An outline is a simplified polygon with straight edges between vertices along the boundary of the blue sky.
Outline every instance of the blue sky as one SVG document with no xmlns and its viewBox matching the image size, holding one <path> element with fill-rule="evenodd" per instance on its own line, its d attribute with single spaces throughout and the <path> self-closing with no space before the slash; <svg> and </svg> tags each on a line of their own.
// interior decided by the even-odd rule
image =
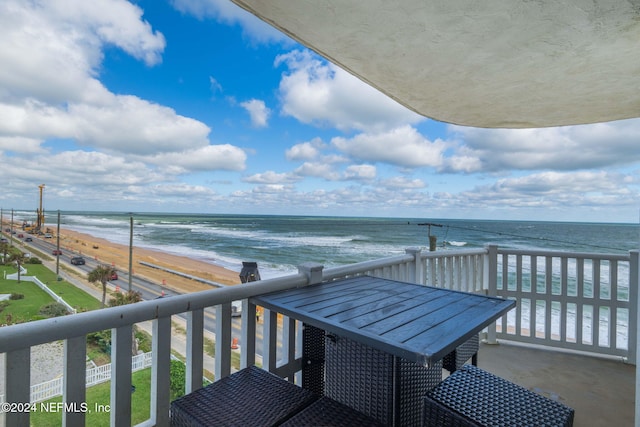
<svg viewBox="0 0 640 427">
<path fill-rule="evenodd" d="M 122 0 L 0 0 L 0 24 L 4 35 L 0 49 L 0 205 L 3 209 L 36 210 L 39 185 L 45 183 L 45 210 L 108 210 L 134 212 L 240 213 L 625 222 L 638 222 L 640 182 L 640 120 L 545 129 L 495 130 L 453 126 L 418 116 L 225 0 L 126 1 Z"/>
</svg>

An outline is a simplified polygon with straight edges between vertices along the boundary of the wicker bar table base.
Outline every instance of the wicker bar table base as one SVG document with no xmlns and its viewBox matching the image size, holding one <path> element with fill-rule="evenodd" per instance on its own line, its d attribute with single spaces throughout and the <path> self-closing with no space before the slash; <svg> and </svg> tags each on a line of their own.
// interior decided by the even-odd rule
<svg viewBox="0 0 640 427">
<path fill-rule="evenodd" d="M 171 426 L 178 426 L 271 426 L 280 424 L 315 401 L 317 397 L 310 391 L 290 383 L 275 375 L 252 365 L 204 388 L 195 391 L 172 402 L 171 407 Z"/>
<path fill-rule="evenodd" d="M 424 400 L 423 425 L 432 427 L 453 426 L 537 427 L 573 426 L 574 410 L 560 403 L 547 398 L 489 373 L 471 365 L 465 365 L 458 370 L 427 394 Z"/>
<path fill-rule="evenodd" d="M 453 351 L 443 358 L 443 368 L 452 373 L 463 366 L 467 360 L 472 359 L 472 364 L 477 367 L 477 354 L 479 350 L 479 335 L 477 334 L 463 344 L 459 346 Z"/>
<path fill-rule="evenodd" d="M 422 401 L 424 394 L 442 381 L 442 366 L 441 361 L 428 368 L 419 365 L 346 338 L 327 334 L 326 343 L 325 372 L 325 395 L 373 418 L 384 425 L 393 426 L 420 426 L 422 412 Z"/>
</svg>

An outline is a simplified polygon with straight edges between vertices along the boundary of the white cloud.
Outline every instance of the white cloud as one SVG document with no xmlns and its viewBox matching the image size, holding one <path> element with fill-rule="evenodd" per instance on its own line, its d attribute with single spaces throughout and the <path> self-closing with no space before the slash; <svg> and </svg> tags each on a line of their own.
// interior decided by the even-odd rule
<svg viewBox="0 0 640 427">
<path fill-rule="evenodd" d="M 614 122 L 576 126 L 536 129 L 485 129 L 450 126 L 452 131 L 464 145 L 460 145 L 457 155 L 448 161 L 446 167 L 449 171 L 484 172 L 502 171 L 514 169 L 523 170 L 573 170 L 632 164 L 639 160 L 638 139 L 640 132 L 640 119 Z"/>
<path fill-rule="evenodd" d="M 209 77 L 209 81 L 211 93 L 214 95 L 219 92 L 222 92 L 223 90 L 222 86 L 214 77 L 210 76 Z"/>
<path fill-rule="evenodd" d="M 439 167 L 443 164 L 444 152 L 447 148 L 447 144 L 441 140 L 429 141 L 414 128 L 410 126 L 402 126 L 386 132 L 365 134 L 358 134 L 352 138 L 336 137 L 331 140 L 332 145 L 353 158 L 366 161 L 383 162 L 399 166 L 411 168 L 422 167 Z"/>
<path fill-rule="evenodd" d="M 296 161 L 297 160 L 313 160 L 317 158 L 320 154 L 320 150 L 326 147 L 320 138 L 315 138 L 311 141 L 309 141 L 298 144 L 295 145 L 285 151 L 285 155 L 288 160 Z"/>
<path fill-rule="evenodd" d="M 159 32 L 153 31 L 149 23 L 142 19 L 143 12 L 141 8 L 124 0 L 93 0 L 89 2 L 82 0 L 65 0 L 64 2 L 48 1 L 42 1 L 44 11 L 57 22 L 71 24 L 76 29 L 86 26 L 87 32 L 81 43 L 97 44 L 102 43 L 115 45 L 135 58 L 143 61 L 148 65 L 153 65 L 161 62 L 160 52 L 164 49 L 166 43 L 163 35 Z M 96 38 L 86 38 L 87 33 L 92 35 Z"/>
<path fill-rule="evenodd" d="M 384 130 L 406 124 L 417 123 L 425 119 L 402 106 L 393 100 L 345 71 L 321 59 L 310 52 L 297 50 L 278 56 L 275 62 L 276 66 L 284 64 L 288 69 L 282 77 L 279 89 L 282 100 L 282 113 L 291 116 L 304 123 L 332 126 L 344 131 L 353 130 Z"/>
<path fill-rule="evenodd" d="M 128 154 L 132 160 L 162 165 L 165 172 L 173 174 L 215 169 L 244 170 L 247 155 L 240 148 L 229 145 L 211 146 L 208 139 L 210 128 L 202 122 L 177 114 L 175 110 L 131 95 L 116 95 L 109 92 L 96 78 L 101 65 L 103 47 L 113 45 L 149 65 L 160 62 L 165 43 L 164 37 L 143 20 L 141 8 L 122 0 L 98 0 L 91 2 L 73 0 L 65 2 L 44 1 L 22 2 L 7 1 L 0 3 L 0 25 L 3 29 L 3 42 L 0 46 L 0 115 L 0 151 L 30 154 L 42 152 L 42 144 L 46 141 L 55 148 L 57 139 L 74 142 L 78 145 L 113 154 L 116 164 L 119 154 Z"/>
<path fill-rule="evenodd" d="M 75 103 L 68 105 L 66 109 L 30 99 L 18 105 L 0 104 L 0 116 L 6 118 L 0 122 L 0 134 L 19 135 L 28 138 L 73 138 L 80 144 L 117 152 L 136 154 L 144 154 L 179 150 L 204 146 L 208 143 L 209 128 L 201 122 L 178 115 L 172 109 L 148 102 L 133 96 L 110 96 L 105 97 L 105 102 L 99 105 L 95 104 Z"/>
<path fill-rule="evenodd" d="M 245 170 L 246 154 L 242 149 L 229 144 L 222 144 L 220 145 L 209 145 L 191 150 L 158 154 L 153 156 L 145 157 L 145 160 L 154 164 L 171 168 L 172 173 L 185 173 L 199 171 L 225 170 L 238 171 Z"/>
<path fill-rule="evenodd" d="M 173 152 L 207 146 L 210 129 L 203 123 L 193 119 L 178 115 L 173 109 L 149 102 L 133 96 L 112 96 L 111 102 L 100 105 L 81 104 L 69 106 L 69 115 L 73 123 L 76 138 L 79 143 L 116 151 L 135 154 L 148 154 L 162 152 Z"/>
<path fill-rule="evenodd" d="M 305 177 L 317 177 L 325 179 L 331 181 L 340 180 L 340 174 L 334 170 L 333 166 L 326 163 L 306 162 L 302 164 L 302 165 L 295 169 L 294 173 L 300 176 Z"/>
<path fill-rule="evenodd" d="M 254 15 L 246 11 L 228 0 L 172 0 L 171 3 L 177 10 L 183 13 L 192 15 L 200 19 L 212 18 L 222 23 L 229 25 L 239 24 L 243 30 L 243 35 L 249 39 L 257 43 L 282 42 L 288 42 L 289 40 L 284 34 L 262 21 Z"/>
<path fill-rule="evenodd" d="M 377 174 L 377 170 L 375 166 L 371 165 L 349 165 L 345 170 L 343 179 L 356 180 L 367 180 L 367 181 L 375 179 Z"/>
<path fill-rule="evenodd" d="M 450 208 L 465 209 L 472 207 L 478 211 L 495 210 L 506 210 L 524 208 L 531 211 L 546 209 L 543 213 L 545 219 L 558 219 L 558 215 L 578 211 L 590 211 L 611 212 L 604 220 L 612 220 L 621 209 L 637 209 L 637 201 L 640 196 L 638 175 L 631 175 L 601 171 L 585 171 L 583 172 L 546 172 L 517 177 L 504 178 L 492 183 L 457 193 L 445 193 L 441 192 L 434 194 L 434 204 Z"/>
<path fill-rule="evenodd" d="M 268 119 L 271 113 L 270 109 L 266 107 L 264 101 L 256 99 L 251 99 L 251 100 L 243 102 L 240 105 L 250 114 L 252 125 L 259 128 L 266 127 L 268 124 Z"/>
<path fill-rule="evenodd" d="M 4 151 L 10 151 L 14 153 L 25 154 L 43 154 L 47 151 L 41 147 L 42 141 L 38 139 L 15 136 L 0 137 L 0 154 Z"/>
<path fill-rule="evenodd" d="M 290 183 L 300 181 L 301 177 L 288 173 L 277 173 L 273 171 L 266 171 L 266 172 L 254 174 L 250 176 L 243 178 L 243 182 L 261 184 L 279 184 Z"/>
<path fill-rule="evenodd" d="M 379 184 L 383 187 L 394 189 L 417 189 L 426 188 L 427 186 L 422 180 L 418 179 L 409 180 L 407 177 L 401 176 L 397 176 L 386 179 L 381 180 Z"/>
<path fill-rule="evenodd" d="M 153 31 L 148 23 L 141 20 L 141 9 L 123 0 L 99 0 L 88 2 L 82 0 L 56 1 L 32 1 L 28 2 L 7 0 L 0 3 L 0 26 L 3 30 L 3 41 L 0 45 L 0 99 L 6 102 L 32 97 L 50 103 L 77 101 L 91 102 L 101 98 L 107 92 L 95 78 L 102 59 L 102 48 L 106 45 L 113 45 L 151 65 L 159 62 L 165 43 L 163 35 Z"/>
<path fill-rule="evenodd" d="M 167 184 L 157 185 L 149 187 L 153 195 L 153 196 L 164 199 L 168 198 L 193 199 L 208 198 L 215 195 L 215 192 L 209 188 L 198 185 L 191 185 L 184 183 L 176 183 L 172 184 Z"/>
</svg>

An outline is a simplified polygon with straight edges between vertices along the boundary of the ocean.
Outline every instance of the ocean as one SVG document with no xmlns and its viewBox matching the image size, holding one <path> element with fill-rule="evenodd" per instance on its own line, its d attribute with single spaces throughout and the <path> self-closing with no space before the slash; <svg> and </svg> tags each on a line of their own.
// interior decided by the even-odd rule
<svg viewBox="0 0 640 427">
<path fill-rule="evenodd" d="M 243 261 L 257 261 L 262 278 L 271 278 L 296 272 L 299 264 L 312 261 L 322 263 L 326 268 L 401 254 L 409 247 L 429 247 L 429 233 L 437 237 L 437 250 L 449 250 L 463 248 L 479 248 L 491 243 L 504 247 L 621 254 L 640 247 L 640 227 L 636 224 L 522 221 L 500 221 L 422 218 L 375 218 L 298 216 L 191 214 L 92 212 L 61 212 L 61 227 L 92 235 L 125 245 L 129 245 L 130 217 L 133 217 L 134 247 L 143 247 L 210 262 L 239 272 Z M 33 221 L 36 215 L 29 212 L 16 212 L 14 217 Z M 55 229 L 58 216 L 48 212 L 46 225 Z"/>
</svg>

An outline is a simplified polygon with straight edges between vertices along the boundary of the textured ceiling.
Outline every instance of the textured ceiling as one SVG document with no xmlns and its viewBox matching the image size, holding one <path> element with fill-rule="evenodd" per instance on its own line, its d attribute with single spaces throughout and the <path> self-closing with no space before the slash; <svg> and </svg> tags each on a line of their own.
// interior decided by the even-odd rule
<svg viewBox="0 0 640 427">
<path fill-rule="evenodd" d="M 500 127 L 511 128 L 555 126 L 609 121 L 640 116 L 640 0 L 552 0 L 404 0 L 400 1 L 376 0 L 232 0 L 237 4 L 414 111 L 440 121 L 478 127 Z"/>
</svg>

